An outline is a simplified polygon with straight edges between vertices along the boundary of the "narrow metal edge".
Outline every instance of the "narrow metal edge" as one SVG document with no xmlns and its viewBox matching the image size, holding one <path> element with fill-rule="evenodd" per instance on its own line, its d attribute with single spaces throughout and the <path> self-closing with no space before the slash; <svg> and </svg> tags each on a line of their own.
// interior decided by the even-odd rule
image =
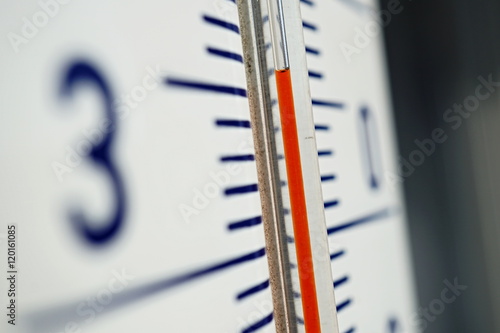
<svg viewBox="0 0 500 333">
<path fill-rule="evenodd" d="M 262 215 L 265 233 L 267 257 L 270 274 L 270 282 L 273 300 L 275 325 L 277 332 L 290 333 L 297 333 L 297 325 L 292 284 L 281 193 L 281 185 L 280 181 L 272 115 L 272 110 L 267 69 L 266 54 L 260 0 L 237 0 L 245 68 L 246 72 L 248 97 L 249 102 L 257 168 L 262 210 Z"/>
</svg>

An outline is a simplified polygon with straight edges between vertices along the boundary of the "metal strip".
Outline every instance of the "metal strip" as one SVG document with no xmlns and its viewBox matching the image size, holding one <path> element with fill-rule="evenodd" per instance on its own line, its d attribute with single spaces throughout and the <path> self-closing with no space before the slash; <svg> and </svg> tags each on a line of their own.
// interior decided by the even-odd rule
<svg viewBox="0 0 500 333">
<path fill-rule="evenodd" d="M 297 333 L 297 325 L 292 286 L 292 281 L 289 269 L 290 265 L 287 245 L 277 157 L 271 106 L 265 50 L 260 0 L 238 0 L 238 6 L 239 16 L 247 81 L 247 89 L 250 108 L 258 175 L 259 187 L 262 205 L 263 220 L 266 240 L 266 245 L 270 274 L 270 280 L 274 306 L 274 315 L 277 332 L 290 333 Z"/>
</svg>

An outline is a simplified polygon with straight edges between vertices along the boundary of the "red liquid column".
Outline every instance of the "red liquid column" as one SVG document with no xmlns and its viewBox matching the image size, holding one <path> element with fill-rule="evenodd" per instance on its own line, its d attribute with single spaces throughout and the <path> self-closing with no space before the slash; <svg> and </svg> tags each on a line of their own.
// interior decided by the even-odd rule
<svg viewBox="0 0 500 333">
<path fill-rule="evenodd" d="M 290 198 L 292 219 L 298 264 L 299 278 L 300 283 L 304 316 L 304 322 L 307 333 L 320 333 L 321 329 L 317 297 L 309 228 L 302 170 L 297 126 L 290 71 L 289 69 L 275 70 L 283 140 L 287 175 Z"/>
</svg>

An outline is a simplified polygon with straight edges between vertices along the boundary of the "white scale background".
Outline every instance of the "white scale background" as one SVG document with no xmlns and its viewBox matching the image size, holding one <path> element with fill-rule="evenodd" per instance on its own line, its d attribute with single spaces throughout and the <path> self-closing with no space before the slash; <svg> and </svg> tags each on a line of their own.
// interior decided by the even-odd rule
<svg viewBox="0 0 500 333">
<path fill-rule="evenodd" d="M 313 23 L 317 30 L 304 29 L 305 45 L 320 50 L 320 55 L 308 54 L 307 58 L 309 70 L 322 73 L 323 79 L 310 78 L 312 99 L 340 102 L 344 104 L 344 109 L 338 110 L 321 106 L 313 106 L 315 123 L 330 125 L 330 131 L 318 131 L 316 135 L 318 150 L 332 150 L 334 155 L 319 157 L 321 175 L 336 174 L 336 180 L 323 183 L 323 196 L 325 201 L 337 199 L 340 204 L 325 210 L 327 227 L 333 227 L 362 218 L 388 207 L 395 212 L 388 218 L 373 221 L 329 235 L 331 253 L 343 250 L 345 254 L 332 261 L 332 273 L 334 281 L 346 276 L 349 280 L 335 289 L 336 304 L 340 304 L 348 299 L 352 302 L 338 313 L 339 328 L 341 333 L 354 329 L 355 332 L 383 332 L 392 333 L 389 328 L 389 320 L 396 320 L 398 327 L 394 333 L 415 332 L 416 328 L 412 326 L 412 317 L 415 313 L 413 284 L 402 193 L 398 183 L 387 181 L 387 173 L 398 174 L 395 170 L 397 152 L 383 48 L 382 31 L 374 37 L 369 37 L 369 45 L 351 56 L 351 62 L 347 61 L 340 47 L 342 42 L 355 46 L 356 28 L 363 30 L 374 19 L 365 9 L 377 10 L 377 1 L 360 2 L 316 0 L 313 6 L 303 3 L 301 7 L 304 22 Z M 369 185 L 364 138 L 359 134 L 362 127 L 360 109 L 363 105 L 368 107 L 375 121 L 376 131 L 372 122 L 370 128 L 371 143 L 376 173 L 379 177 L 379 189 L 373 190 Z"/>
<path fill-rule="evenodd" d="M 221 156 L 243 154 L 253 147 L 250 129 L 215 127 L 215 119 L 249 119 L 248 101 L 243 97 L 183 89 L 162 84 L 169 77 L 245 88 L 244 66 L 240 63 L 208 55 L 205 48 L 210 46 L 242 54 L 240 36 L 226 29 L 203 23 L 203 15 L 208 15 L 238 24 L 236 6 L 230 0 L 152 1 L 74 1 L 65 5 L 16 55 L 7 38 L 0 39 L 2 78 L 0 82 L 0 155 L 2 159 L 0 178 L 0 233 L 5 233 L 7 224 L 18 223 L 18 292 L 18 311 L 20 324 L 42 313 L 50 332 L 63 332 L 67 319 L 57 315 L 58 308 L 71 309 L 106 286 L 114 270 L 124 269 L 135 278 L 127 288 L 131 289 L 219 263 L 264 248 L 263 226 L 228 232 L 228 223 L 260 215 L 259 195 L 255 192 L 231 197 L 224 197 L 224 188 L 257 183 L 255 162 L 237 163 L 241 169 L 188 224 L 179 213 L 179 204 L 192 204 L 196 189 L 203 191 L 206 184 L 213 182 L 209 173 L 227 170 L 228 164 L 219 162 Z M 362 216 L 380 208 L 399 207 L 399 213 L 386 221 L 377 221 L 330 237 L 331 250 L 343 248 L 347 253 L 332 266 L 334 278 L 347 273 L 352 280 L 336 292 L 337 302 L 347 297 L 354 299 L 351 307 L 338 314 L 342 332 L 352 326 L 359 332 L 387 332 L 388 316 L 397 316 L 407 332 L 413 332 L 406 323 L 413 312 L 411 276 L 400 191 L 383 182 L 380 190 L 373 194 L 366 185 L 357 125 L 359 105 L 367 104 L 376 115 L 383 168 L 395 165 L 395 141 L 385 79 L 381 41 L 377 39 L 348 65 L 340 52 L 339 41 L 352 41 L 355 26 L 360 26 L 368 19 L 335 0 L 316 0 L 313 7 L 303 5 L 303 18 L 318 25 L 318 32 L 305 32 L 306 43 L 321 47 L 321 57 L 308 57 L 309 67 L 324 72 L 324 80 L 311 82 L 312 97 L 334 98 L 346 103 L 344 112 L 315 108 L 316 123 L 331 123 L 333 131 L 317 134 L 318 148 L 333 147 L 334 157 L 320 158 L 320 169 L 336 173 L 338 177 L 334 183 L 324 186 L 324 198 L 339 197 L 342 204 L 326 212 L 328 226 Z M 267 260 L 262 258 L 215 273 L 98 316 L 95 320 L 80 327 L 85 332 L 126 332 L 164 329 L 174 332 L 237 332 L 266 316 L 270 310 L 271 297 L 269 288 L 240 301 L 236 301 L 236 294 L 268 279 Z M 97 248 L 88 244 L 72 229 L 67 217 L 70 203 L 76 201 L 97 220 L 105 219 L 113 202 L 108 181 L 104 173 L 86 160 L 60 183 L 50 165 L 55 161 L 65 162 L 66 146 L 73 147 L 84 138 L 83 130 L 95 128 L 104 115 L 101 98 L 93 89 L 80 88 L 70 100 L 61 101 L 58 91 L 64 68 L 75 57 L 88 59 L 100 69 L 117 98 L 132 91 L 148 74 L 147 67 L 161 69 L 156 78 L 160 82 L 129 115 L 118 121 L 113 150 L 114 161 L 122 175 L 127 197 L 127 216 L 124 227 L 112 243 Z M 21 33 L 22 17 L 30 17 L 41 9 L 36 1 L 24 2 L 2 0 L 0 15 L 0 34 Z M 0 279 L 1 303 L 5 303 L 6 279 Z M 267 325 L 258 332 L 274 332 L 274 325 Z M 0 269 L 6 272 L 5 257 L 0 259 Z M 9 328 L 2 319 L 2 331 Z"/>
</svg>

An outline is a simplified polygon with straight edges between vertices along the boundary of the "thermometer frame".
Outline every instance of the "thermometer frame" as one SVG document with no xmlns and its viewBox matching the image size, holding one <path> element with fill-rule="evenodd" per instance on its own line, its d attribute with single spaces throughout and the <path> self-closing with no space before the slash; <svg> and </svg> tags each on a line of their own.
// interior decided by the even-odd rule
<svg viewBox="0 0 500 333">
<path fill-rule="evenodd" d="M 284 9 L 281 0 L 247 0 L 238 2 L 250 105 L 256 149 L 256 156 L 267 245 L 269 251 L 279 251 L 279 253 L 268 253 L 277 330 L 281 332 L 296 332 L 299 323 L 304 324 L 306 332 L 338 332 L 336 313 L 321 186 L 318 162 L 307 162 L 303 170 L 304 160 L 317 154 L 308 77 L 299 1 L 287 2 Z M 296 244 L 298 274 L 304 319 L 297 317 L 297 304 L 293 303 L 292 279 L 287 242 L 288 236 L 282 197 L 283 183 L 280 174 L 275 135 L 279 133 L 276 129 L 277 119 L 281 119 L 285 152 L 285 160 L 291 199 L 292 230 Z M 266 55 L 266 42 L 263 30 L 266 17 L 271 25 L 271 35 L 278 90 L 278 100 L 281 116 L 274 115 Z M 285 24 L 291 16 L 292 33 L 300 35 L 292 37 L 294 60 L 290 60 Z M 295 118 L 295 93 L 299 93 L 300 120 L 306 122 L 299 127 Z M 302 179 L 304 172 L 308 172 L 312 178 L 306 185 Z M 283 72 L 288 75 L 286 82 L 277 78 Z M 260 9 L 265 10 L 268 4 L 269 16 L 262 16 Z M 298 76 L 299 82 L 299 91 L 293 85 Z M 294 79 L 293 63 L 297 73 Z"/>
</svg>

